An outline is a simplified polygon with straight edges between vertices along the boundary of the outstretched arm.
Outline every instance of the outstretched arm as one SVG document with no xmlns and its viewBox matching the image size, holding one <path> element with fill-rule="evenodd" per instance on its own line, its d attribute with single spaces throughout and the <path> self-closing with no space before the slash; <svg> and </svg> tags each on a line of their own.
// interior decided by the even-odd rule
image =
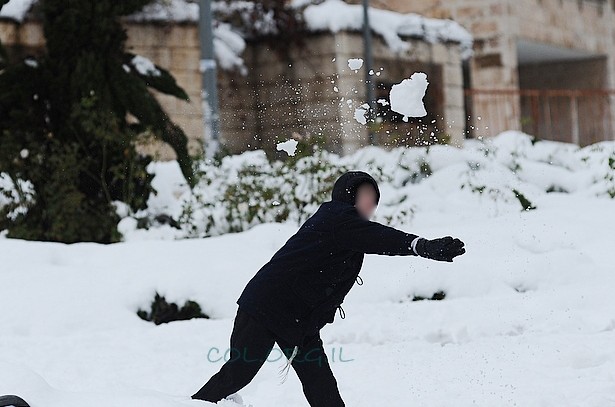
<svg viewBox="0 0 615 407">
<path fill-rule="evenodd" d="M 435 260 L 452 262 L 453 258 L 466 252 L 462 240 L 447 237 L 431 240 L 362 218 L 354 208 L 349 208 L 342 220 L 333 226 L 333 230 L 336 242 L 342 248 L 368 254 L 392 255 L 415 255 Z"/>
<path fill-rule="evenodd" d="M 364 219 L 358 216 L 351 216 L 336 224 L 333 229 L 336 242 L 342 248 L 368 254 L 393 255 L 419 255 L 412 247 L 412 242 L 420 240 L 419 236 L 412 234 L 375 222 Z"/>
</svg>

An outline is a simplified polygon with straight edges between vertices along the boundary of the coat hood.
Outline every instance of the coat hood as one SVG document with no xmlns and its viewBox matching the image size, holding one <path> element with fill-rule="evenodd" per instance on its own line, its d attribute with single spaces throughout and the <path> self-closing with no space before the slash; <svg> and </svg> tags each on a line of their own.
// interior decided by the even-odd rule
<svg viewBox="0 0 615 407">
<path fill-rule="evenodd" d="M 333 187 L 332 194 L 332 200 L 344 202 L 353 205 L 355 205 L 356 193 L 359 186 L 364 183 L 369 183 L 376 189 L 376 205 L 378 204 L 380 196 L 378 185 L 374 178 L 365 172 L 361 171 L 349 171 L 340 176 L 336 181 Z"/>
</svg>

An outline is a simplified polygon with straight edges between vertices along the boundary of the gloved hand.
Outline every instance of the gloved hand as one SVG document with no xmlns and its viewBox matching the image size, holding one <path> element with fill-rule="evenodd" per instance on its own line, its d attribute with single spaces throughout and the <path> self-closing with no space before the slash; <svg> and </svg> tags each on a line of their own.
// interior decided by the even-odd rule
<svg viewBox="0 0 615 407">
<path fill-rule="evenodd" d="M 434 260 L 452 262 L 454 257 L 461 255 L 465 253 L 464 243 L 459 239 L 448 236 L 445 237 L 431 240 L 423 238 L 418 238 L 418 239 L 413 246 L 413 249 L 417 255 Z"/>
</svg>

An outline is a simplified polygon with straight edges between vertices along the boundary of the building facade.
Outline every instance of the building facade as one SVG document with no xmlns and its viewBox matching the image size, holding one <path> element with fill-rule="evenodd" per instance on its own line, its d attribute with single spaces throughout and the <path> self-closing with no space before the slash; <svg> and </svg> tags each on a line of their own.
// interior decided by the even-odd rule
<svg viewBox="0 0 615 407">
<path fill-rule="evenodd" d="M 509 129 L 522 130 L 539 138 L 573 142 L 583 145 L 615 137 L 615 65 L 615 13 L 612 2 L 597 0 L 457 0 L 445 1 L 409 0 L 373 0 L 371 6 L 401 13 L 415 13 L 429 17 L 454 20 L 471 32 L 474 38 L 473 57 L 463 61 L 458 44 L 447 42 L 429 42 L 419 38 L 404 38 L 410 46 L 404 53 L 391 50 L 380 35 L 374 34 L 374 79 L 377 98 L 385 101 L 376 105 L 378 117 L 375 123 L 361 124 L 355 118 L 356 109 L 366 102 L 365 71 L 352 71 L 347 64 L 348 58 L 360 58 L 363 54 L 362 38 L 358 31 L 314 32 L 307 34 L 301 42 L 287 43 L 254 40 L 248 42 L 242 54 L 247 70 L 218 70 L 222 145 L 230 154 L 257 148 L 275 150 L 275 144 L 294 136 L 324 139 L 329 149 L 343 155 L 369 143 L 383 146 L 414 145 L 439 141 L 461 146 L 465 137 L 492 136 Z M 201 152 L 205 138 L 201 97 L 200 53 L 197 21 L 141 21 L 125 21 L 128 37 L 127 47 L 132 52 L 146 57 L 171 72 L 190 97 L 190 101 L 181 101 L 165 95 L 156 95 L 169 115 L 189 135 L 191 152 Z M 428 117 L 405 121 L 386 106 L 389 87 L 417 71 L 427 72 L 430 84 L 425 98 Z M 41 24 L 29 17 L 22 21 L 0 20 L 0 41 L 22 55 L 37 54 L 45 48 Z M 161 159 L 173 158 L 172 150 L 160 143 L 141 147 Z"/>
<path fill-rule="evenodd" d="M 395 53 L 376 35 L 373 40 L 374 72 L 372 76 L 378 97 L 383 102 L 376 105 L 377 121 L 364 125 L 355 119 L 355 110 L 366 103 L 365 69 L 351 70 L 347 59 L 363 57 L 363 44 L 360 32 L 335 32 L 308 33 L 300 42 L 288 43 L 255 40 L 249 41 L 241 56 L 245 62 L 246 70 L 218 70 L 218 81 L 220 108 L 221 144 L 226 153 L 234 153 L 260 148 L 274 152 L 276 143 L 292 137 L 312 137 L 325 142 L 327 149 L 344 155 L 366 145 L 375 144 L 387 147 L 439 142 L 447 142 L 459 146 L 463 142 L 464 122 L 464 105 L 461 56 L 459 44 L 427 41 L 408 38 L 408 51 Z M 156 94 L 166 112 L 188 135 L 192 153 L 201 152 L 206 138 L 201 99 L 201 74 L 199 70 L 200 52 L 198 38 L 198 27 L 195 21 L 128 21 L 124 22 L 128 35 L 127 50 L 150 59 L 170 72 L 189 95 L 191 101 L 184 101 L 162 94 Z M 391 111 L 386 101 L 390 87 L 417 71 L 427 72 L 430 83 L 425 99 L 429 113 L 428 117 L 406 121 Z M 40 21 L 26 17 L 23 21 L 0 20 L 0 39 L 5 46 L 22 56 L 39 54 L 44 51 L 44 38 Z M 174 152 L 163 143 L 154 142 L 141 147 L 142 151 L 153 154 L 160 159 L 174 159 Z"/>
<path fill-rule="evenodd" d="M 233 153 L 248 148 L 275 149 L 275 143 L 286 140 L 293 135 L 310 136 L 326 140 L 327 149 L 342 154 L 349 153 L 363 146 L 374 144 L 386 147 L 434 142 L 438 134 L 445 141 L 459 146 L 463 142 L 464 118 L 461 58 L 457 44 L 429 43 L 419 40 L 410 40 L 411 46 L 407 53 L 395 53 L 379 38 L 374 39 L 374 73 L 371 77 L 376 87 L 376 97 L 382 102 L 376 103 L 377 115 L 375 123 L 362 124 L 355 118 L 356 110 L 366 103 L 365 68 L 353 71 L 348 65 L 348 59 L 363 57 L 361 33 L 343 31 L 336 33 L 323 33 L 308 35 L 301 44 L 286 44 L 282 50 L 268 43 L 255 42 L 248 45 L 244 57 L 249 67 L 247 75 L 229 72 L 221 74 L 219 90 L 223 143 Z M 390 111 L 388 104 L 388 92 L 391 86 L 418 71 L 426 72 L 430 82 L 425 99 L 429 113 L 427 117 L 405 121 Z"/>
<path fill-rule="evenodd" d="M 465 68 L 464 82 L 467 111 L 469 117 L 468 134 L 475 136 L 490 136 L 508 129 L 522 130 L 541 138 L 573 142 L 583 145 L 615 138 L 615 64 L 615 3 L 607 0 L 459 0 L 441 1 L 413 0 L 381 0 L 372 2 L 373 6 L 403 12 L 414 12 L 435 17 L 454 19 L 474 35 L 474 55 Z"/>
</svg>

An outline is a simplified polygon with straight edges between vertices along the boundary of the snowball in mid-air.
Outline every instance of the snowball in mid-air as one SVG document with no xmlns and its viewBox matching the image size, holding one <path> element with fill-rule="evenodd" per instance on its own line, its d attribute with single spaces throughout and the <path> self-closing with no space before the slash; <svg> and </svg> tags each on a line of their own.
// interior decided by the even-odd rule
<svg viewBox="0 0 615 407">
<path fill-rule="evenodd" d="M 356 108 L 354 114 L 354 119 L 361 124 L 365 124 L 367 123 L 367 119 L 365 115 L 366 112 L 367 114 L 367 109 L 360 107 L 361 108 Z"/>
<path fill-rule="evenodd" d="M 353 70 L 357 70 L 361 68 L 363 64 L 363 59 L 359 58 L 352 58 L 348 59 L 348 64 L 349 68 Z"/>
<path fill-rule="evenodd" d="M 294 156 L 298 144 L 298 140 L 290 139 L 284 142 L 281 142 L 276 145 L 276 149 L 279 151 L 284 151 L 290 156 Z"/>
<path fill-rule="evenodd" d="M 401 83 L 393 85 L 390 92 L 390 101 L 391 109 L 396 112 L 402 114 L 406 117 L 424 117 L 427 113 L 423 103 L 423 99 L 428 85 L 427 76 L 424 72 L 416 72 L 408 79 L 404 79 Z"/>
</svg>

